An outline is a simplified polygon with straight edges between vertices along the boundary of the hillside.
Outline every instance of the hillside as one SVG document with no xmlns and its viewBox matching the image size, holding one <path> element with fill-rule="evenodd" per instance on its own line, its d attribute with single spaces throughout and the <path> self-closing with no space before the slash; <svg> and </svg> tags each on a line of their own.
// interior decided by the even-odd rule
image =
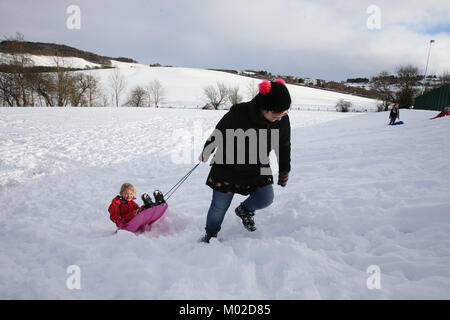
<svg viewBox="0 0 450 320">
<path fill-rule="evenodd" d="M 229 87 L 239 87 L 240 93 L 243 97 L 244 101 L 249 100 L 253 97 L 249 90 L 250 87 L 256 87 L 261 80 L 225 72 L 201 69 L 174 67 L 151 67 L 143 65 L 117 62 L 113 62 L 125 79 L 126 87 L 124 94 L 124 100 L 128 97 L 133 88 L 137 86 L 147 86 L 151 80 L 156 80 L 160 81 L 165 91 L 165 100 L 162 105 L 167 107 L 188 108 L 202 108 L 205 104 L 203 88 L 210 85 L 216 86 L 217 82 L 222 83 Z M 308 110 L 325 110 L 336 111 L 335 106 L 339 99 L 343 99 L 352 103 L 352 109 L 356 111 L 376 111 L 379 101 L 362 97 L 314 88 L 287 84 L 292 98 L 292 108 L 298 108 Z M 114 70 L 109 69 L 107 70 L 91 70 L 90 74 L 95 75 L 106 88 L 110 75 L 114 73 Z"/>
<path fill-rule="evenodd" d="M 7 40 L 0 42 L 0 53 L 10 54 L 11 53 L 25 53 L 38 56 L 48 56 L 71 57 L 80 58 L 103 67 L 109 67 L 111 64 L 110 60 L 114 60 L 123 62 L 138 63 L 135 60 L 121 57 L 115 58 L 101 56 L 94 53 L 81 50 L 66 45 L 50 43 L 33 42 L 23 41 L 14 41 Z"/>
<path fill-rule="evenodd" d="M 133 63 L 138 64 L 135 60 L 123 57 L 113 58 L 99 55 L 61 44 L 21 41 L 17 41 L 5 40 L 0 43 L 0 72 L 10 72 L 8 65 L 8 56 L 12 53 L 24 53 L 32 56 L 35 65 L 29 68 L 36 72 L 47 72 L 56 71 L 55 64 L 55 56 L 59 61 L 63 61 L 63 68 L 70 70 L 77 70 L 97 68 L 107 68 L 114 67 L 117 62 Z M 305 79 L 288 75 L 274 75 L 264 70 L 260 71 L 248 70 L 244 71 L 213 69 L 212 67 L 211 71 L 217 71 L 254 78 L 258 80 L 265 79 L 272 79 L 280 77 L 290 84 L 310 88 L 316 88 L 326 91 L 353 95 L 373 99 L 377 99 L 377 94 L 368 88 L 362 88 L 332 81 L 328 82 L 316 79 L 310 83 Z M 153 67 L 161 67 L 158 63 L 150 65 Z"/>
<path fill-rule="evenodd" d="M 231 88 L 238 87 L 243 100 L 251 100 L 254 96 L 254 89 L 261 80 L 246 76 L 220 71 L 201 69 L 174 67 L 153 67 L 137 63 L 122 62 L 115 60 L 109 60 L 111 68 L 104 68 L 100 65 L 78 57 L 61 57 L 38 55 L 27 55 L 34 66 L 39 67 L 52 68 L 57 66 L 72 69 L 78 69 L 77 73 L 93 77 L 98 80 L 96 106 L 110 106 L 115 105 L 111 98 L 111 83 L 110 78 L 117 70 L 123 79 L 124 89 L 120 97 L 120 105 L 126 104 L 132 91 L 139 86 L 147 89 L 151 81 L 157 80 L 161 83 L 164 93 L 164 98 L 160 106 L 178 108 L 202 108 L 206 103 L 204 96 L 204 88 L 211 85 L 215 86 L 220 82 Z M 379 101 L 362 97 L 304 86 L 288 84 L 293 102 L 293 108 L 309 110 L 329 110 L 334 111 L 338 100 L 343 99 L 352 103 L 351 111 L 376 111 Z M 28 98 L 34 101 L 36 105 L 46 105 L 44 100 L 40 97 Z M 0 60 L 8 61 L 8 54 L 1 53 Z"/>
</svg>

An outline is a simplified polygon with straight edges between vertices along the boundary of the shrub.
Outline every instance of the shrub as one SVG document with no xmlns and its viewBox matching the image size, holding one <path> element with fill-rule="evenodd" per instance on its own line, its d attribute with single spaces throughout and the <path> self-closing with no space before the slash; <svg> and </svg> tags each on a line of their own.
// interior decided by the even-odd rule
<svg viewBox="0 0 450 320">
<path fill-rule="evenodd" d="M 336 110 L 339 112 L 349 112 L 350 109 L 352 105 L 351 102 L 347 101 L 343 99 L 339 99 L 336 105 Z"/>
</svg>

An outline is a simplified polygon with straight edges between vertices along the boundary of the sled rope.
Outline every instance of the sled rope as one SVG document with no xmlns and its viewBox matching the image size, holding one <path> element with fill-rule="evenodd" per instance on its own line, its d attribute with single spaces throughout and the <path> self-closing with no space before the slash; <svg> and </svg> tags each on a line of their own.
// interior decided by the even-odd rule
<svg viewBox="0 0 450 320">
<path fill-rule="evenodd" d="M 184 176 L 167 192 L 166 192 L 164 197 L 166 201 L 173 195 L 176 191 L 187 179 L 192 173 L 199 165 L 202 162 L 200 162 L 196 165 Z"/>
</svg>

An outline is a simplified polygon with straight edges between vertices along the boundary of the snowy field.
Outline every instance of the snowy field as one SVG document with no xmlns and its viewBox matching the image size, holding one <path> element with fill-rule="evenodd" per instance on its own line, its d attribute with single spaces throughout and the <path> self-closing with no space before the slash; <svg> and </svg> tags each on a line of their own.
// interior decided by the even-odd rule
<svg viewBox="0 0 450 320">
<path fill-rule="evenodd" d="M 123 182 L 133 182 L 139 195 L 158 188 L 165 192 L 195 165 L 198 149 L 225 111 L 132 108 L 0 108 L 0 276 L 0 299 L 448 299 L 450 295 L 450 148 L 448 144 L 450 117 L 429 120 L 436 112 L 401 110 L 404 126 L 387 127 L 388 112 L 362 114 L 291 111 L 292 133 L 292 170 L 287 188 L 275 187 L 275 200 L 272 206 L 255 214 L 257 232 L 248 233 L 232 210 L 245 198 L 236 194 L 218 237 L 207 244 L 196 242 L 203 234 L 212 191 L 204 184 L 210 167 L 202 163 L 170 200 L 168 212 L 149 232 L 138 236 L 126 231 L 115 233 L 116 227 L 109 219 L 107 208 Z M 81 289 L 68 289 L 68 266 L 79 266 Z M 369 289 L 368 282 L 376 274 L 378 281 L 375 289 Z M 379 268 L 380 273 L 369 274 L 370 266 Z"/>
</svg>

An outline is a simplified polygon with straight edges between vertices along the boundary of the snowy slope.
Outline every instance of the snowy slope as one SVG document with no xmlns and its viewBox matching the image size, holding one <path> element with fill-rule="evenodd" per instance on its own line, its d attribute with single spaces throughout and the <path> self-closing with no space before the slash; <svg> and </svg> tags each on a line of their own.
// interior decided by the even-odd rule
<svg viewBox="0 0 450 320">
<path fill-rule="evenodd" d="M 166 93 L 166 98 L 162 106 L 174 107 L 201 108 L 206 104 L 204 98 L 203 90 L 206 86 L 215 85 L 219 82 L 223 83 L 229 87 L 239 87 L 239 93 L 243 96 L 244 100 L 249 100 L 254 97 L 249 95 L 248 88 L 250 86 L 256 87 L 261 81 L 256 79 L 224 72 L 210 70 L 178 67 L 151 67 L 138 64 L 115 62 L 125 80 L 127 86 L 120 103 L 124 103 L 132 89 L 139 85 L 145 87 L 153 80 L 160 81 Z M 323 110 L 329 109 L 334 110 L 339 99 L 343 99 L 352 103 L 355 110 L 364 110 L 375 111 L 380 102 L 376 100 L 312 88 L 292 85 L 288 85 L 289 90 L 292 98 L 292 108 L 313 108 Z M 111 69 L 97 70 L 88 71 L 89 73 L 98 77 L 106 91 L 108 87 L 108 78 L 115 71 Z"/>
<path fill-rule="evenodd" d="M 86 60 L 82 58 L 74 57 L 60 57 L 40 55 L 33 55 L 27 54 L 27 57 L 32 61 L 34 66 L 54 67 L 58 65 L 68 68 L 84 69 L 95 68 L 99 68 L 103 66 Z M 8 63 L 11 59 L 11 55 L 3 53 L 0 53 L 0 63 Z"/>
<path fill-rule="evenodd" d="M 249 92 L 249 86 L 256 87 L 260 80 L 228 73 L 210 70 L 178 67 L 153 67 L 137 63 L 129 63 L 111 60 L 111 64 L 114 68 L 118 68 L 126 83 L 126 87 L 120 100 L 120 104 L 124 104 L 132 90 L 137 86 L 147 87 L 152 80 L 159 80 L 165 91 L 165 99 L 161 106 L 180 108 L 201 108 L 206 104 L 203 92 L 204 87 L 211 85 L 215 86 L 219 82 L 223 83 L 230 87 L 239 87 L 239 92 L 246 101 L 254 97 Z M 352 109 L 375 111 L 380 102 L 376 100 L 307 87 L 288 85 L 293 101 L 293 108 L 320 110 L 334 110 L 339 99 L 343 99 L 352 103 Z M 56 62 L 65 67 L 85 69 L 99 68 L 102 66 L 77 57 L 60 57 L 28 55 L 35 66 L 56 66 Z M 109 76 L 115 71 L 111 69 L 94 69 L 79 72 L 87 73 L 98 77 L 101 86 L 106 96 L 110 96 Z M 9 54 L 0 53 L 0 63 L 8 60 Z"/>
<path fill-rule="evenodd" d="M 275 187 L 275 200 L 272 206 L 256 213 L 256 233 L 248 233 L 231 211 L 226 215 L 219 239 L 208 244 L 196 243 L 203 231 L 212 191 L 204 184 L 209 167 L 203 163 L 169 201 L 169 211 L 150 233 L 138 236 L 123 230 L 114 235 L 115 226 L 108 219 L 107 208 L 123 182 L 130 181 L 136 186 L 138 194 L 160 188 L 164 193 L 195 164 L 196 150 L 188 163 L 178 163 L 176 155 L 188 145 L 179 136 L 193 136 L 192 150 L 203 143 L 201 137 L 210 132 L 225 111 L 118 108 L 0 108 L 0 286 L 0 299 L 355 299 L 448 299 L 450 292 L 450 202 L 449 147 L 444 138 L 448 133 L 450 117 L 428 121 L 434 112 L 403 110 L 401 116 L 405 126 L 387 127 L 388 113 L 351 114 L 292 111 L 292 170 L 287 188 Z M 65 284 L 68 278 L 67 267 L 77 264 L 81 271 L 81 290 L 69 290 Z M 375 264 L 381 269 L 380 289 L 368 290 L 366 283 L 370 275 L 365 270 Z M 236 195 L 230 208 L 237 206 L 244 197 Z"/>
</svg>

